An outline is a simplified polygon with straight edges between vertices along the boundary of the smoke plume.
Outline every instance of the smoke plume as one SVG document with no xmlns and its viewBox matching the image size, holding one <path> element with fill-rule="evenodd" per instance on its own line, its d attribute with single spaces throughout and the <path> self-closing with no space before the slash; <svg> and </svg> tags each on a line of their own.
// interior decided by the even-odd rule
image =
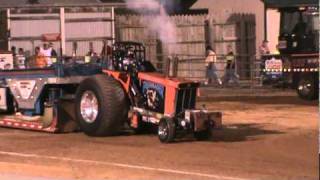
<svg viewBox="0 0 320 180">
<path fill-rule="evenodd" d="M 172 22 L 163 5 L 158 2 L 160 1 L 154 0 L 126 0 L 127 8 L 139 13 L 142 14 L 147 11 L 156 11 L 161 12 L 154 17 L 155 18 L 149 19 L 145 18 L 145 21 L 148 29 L 153 32 L 157 33 L 160 39 L 163 43 L 176 43 L 177 41 L 176 33 L 177 33 L 175 24 L 176 23 Z"/>
</svg>

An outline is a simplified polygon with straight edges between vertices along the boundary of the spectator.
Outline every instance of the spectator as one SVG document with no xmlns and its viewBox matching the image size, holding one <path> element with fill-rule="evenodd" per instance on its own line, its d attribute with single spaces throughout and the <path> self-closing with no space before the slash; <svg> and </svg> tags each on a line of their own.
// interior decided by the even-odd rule
<svg viewBox="0 0 320 180">
<path fill-rule="evenodd" d="M 51 56 L 52 52 L 52 48 L 49 48 L 48 44 L 44 43 L 43 46 L 44 47 L 40 49 L 40 52 L 45 59 L 46 61 L 47 66 L 51 66 L 52 65 Z"/>
<path fill-rule="evenodd" d="M 56 63 L 57 61 L 57 56 L 58 56 L 56 51 L 53 46 L 53 44 L 51 41 L 49 44 L 49 49 L 51 49 L 51 59 L 50 57 L 51 63 Z"/>
<path fill-rule="evenodd" d="M 16 51 L 16 47 L 14 46 L 11 47 L 11 52 L 14 58 L 16 56 L 17 52 Z"/>
<path fill-rule="evenodd" d="M 101 56 L 102 60 L 106 62 L 107 67 L 110 69 L 112 69 L 112 47 L 107 44 L 107 41 L 103 41 L 103 46 L 101 52 Z"/>
<path fill-rule="evenodd" d="M 97 54 L 94 50 L 93 44 L 91 41 L 89 44 L 89 53 L 88 51 L 87 56 L 91 56 L 92 57 L 97 56 Z"/>
<path fill-rule="evenodd" d="M 227 49 L 226 62 L 226 68 L 224 78 L 223 84 L 228 84 L 231 79 L 235 84 L 239 85 L 239 81 L 238 76 L 236 73 L 236 59 L 231 45 L 228 45 Z"/>
<path fill-rule="evenodd" d="M 205 84 L 211 84 L 213 80 L 219 84 L 220 85 L 222 85 L 222 81 L 221 80 L 218 76 L 217 73 L 217 69 L 215 64 L 216 64 L 217 59 L 216 54 L 212 48 L 211 46 L 207 46 L 206 50 L 207 52 L 207 56 L 205 60 L 206 66 L 206 79 L 207 77 Z"/>
<path fill-rule="evenodd" d="M 266 40 L 264 40 L 259 48 L 259 51 L 261 56 L 265 55 L 270 54 L 270 51 L 268 45 L 268 41 Z"/>
<path fill-rule="evenodd" d="M 35 50 L 35 57 L 34 55 L 35 63 L 35 67 L 38 68 L 43 68 L 47 66 L 47 63 L 46 58 L 41 52 L 40 48 L 38 47 L 36 47 Z"/>
<path fill-rule="evenodd" d="M 57 57 L 58 56 L 56 51 L 53 46 L 53 44 L 51 41 L 49 44 L 49 49 L 51 49 L 51 57 Z"/>
<path fill-rule="evenodd" d="M 26 63 L 25 65 L 26 61 L 26 58 L 23 48 L 19 48 L 18 50 L 18 54 L 16 55 L 15 62 L 15 67 L 19 69 L 25 69 L 26 67 Z"/>
<path fill-rule="evenodd" d="M 108 56 L 112 54 L 112 47 L 108 45 L 106 41 L 103 41 L 103 45 L 101 53 L 101 56 Z"/>
</svg>

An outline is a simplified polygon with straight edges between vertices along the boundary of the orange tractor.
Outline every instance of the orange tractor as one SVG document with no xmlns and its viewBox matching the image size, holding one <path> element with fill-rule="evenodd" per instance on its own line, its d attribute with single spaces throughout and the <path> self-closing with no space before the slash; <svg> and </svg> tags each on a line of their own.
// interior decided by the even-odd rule
<svg viewBox="0 0 320 180">
<path fill-rule="evenodd" d="M 213 130 L 221 127 L 221 112 L 209 112 L 203 109 L 196 110 L 196 99 L 199 83 L 182 79 L 169 77 L 157 72 L 150 62 L 145 59 L 145 48 L 141 43 L 131 42 L 119 42 L 114 44 L 112 56 L 106 60 L 99 60 L 94 63 L 81 63 L 69 65 L 59 61 L 46 69 L 0 70 L 0 112 L 0 126 L 55 132 L 66 132 L 80 129 L 89 136 L 105 136 L 116 135 L 123 128 L 126 123 L 137 133 L 144 132 L 150 123 L 158 126 L 158 134 L 160 141 L 166 143 L 174 141 L 177 136 L 189 133 L 193 133 L 196 139 L 203 140 L 209 138 Z"/>
</svg>

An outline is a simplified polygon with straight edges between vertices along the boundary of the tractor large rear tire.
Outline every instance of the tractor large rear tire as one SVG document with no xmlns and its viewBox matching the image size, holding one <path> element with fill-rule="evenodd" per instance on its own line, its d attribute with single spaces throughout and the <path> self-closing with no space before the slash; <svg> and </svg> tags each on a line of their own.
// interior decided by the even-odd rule
<svg viewBox="0 0 320 180">
<path fill-rule="evenodd" d="M 106 75 L 96 75 L 83 81 L 79 86 L 77 90 L 76 97 L 76 117 L 82 130 L 86 134 L 90 136 L 109 136 L 117 134 L 123 126 L 128 117 L 128 108 L 127 99 L 124 91 L 120 84 L 115 80 L 113 78 Z"/>
</svg>

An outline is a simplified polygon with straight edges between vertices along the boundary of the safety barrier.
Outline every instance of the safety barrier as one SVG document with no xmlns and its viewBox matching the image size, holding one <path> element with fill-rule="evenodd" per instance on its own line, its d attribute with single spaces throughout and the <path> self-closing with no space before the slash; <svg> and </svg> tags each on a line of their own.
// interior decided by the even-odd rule
<svg viewBox="0 0 320 180">
<path fill-rule="evenodd" d="M 186 78 L 202 82 L 206 81 L 206 69 L 205 56 L 189 55 L 181 54 L 177 54 L 167 59 L 167 64 L 165 73 L 179 77 Z M 246 55 L 235 55 L 235 59 L 240 59 L 241 56 L 243 57 L 246 56 L 249 60 L 248 62 L 236 61 L 235 68 L 235 74 L 239 77 L 240 83 L 245 84 L 251 86 L 261 86 L 262 76 L 262 71 L 261 66 L 262 61 L 254 55 L 250 56 Z M 216 72 L 219 78 L 223 79 L 226 74 L 226 55 L 217 54 L 217 61 L 215 62 L 216 68 Z"/>
</svg>

